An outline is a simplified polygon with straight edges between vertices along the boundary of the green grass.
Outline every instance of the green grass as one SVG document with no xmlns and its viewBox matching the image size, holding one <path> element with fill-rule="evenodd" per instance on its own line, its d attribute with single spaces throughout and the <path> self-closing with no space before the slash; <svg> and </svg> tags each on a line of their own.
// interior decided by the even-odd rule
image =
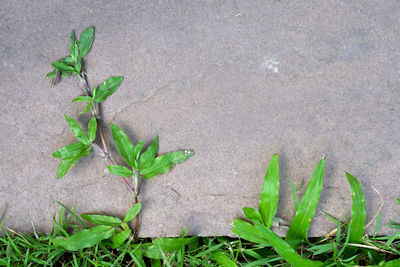
<svg viewBox="0 0 400 267">
<path fill-rule="evenodd" d="M 324 212 L 327 220 L 331 220 L 338 226 L 333 231 L 319 238 L 308 238 L 307 233 L 317 208 L 323 184 L 325 158 L 318 162 L 301 200 L 297 199 L 297 190 L 292 183 L 293 196 L 295 203 L 295 215 L 285 238 L 277 236 L 271 229 L 278 206 L 279 190 L 279 169 L 278 158 L 275 154 L 268 167 L 262 188 L 258 210 L 247 206 L 243 210 L 247 220 L 234 220 L 232 232 L 240 238 L 216 237 L 187 237 L 185 231 L 177 238 L 140 239 L 135 241 L 131 230 L 127 227 L 126 222 L 132 220 L 140 210 L 140 206 L 133 206 L 123 220 L 115 217 L 101 215 L 86 215 L 78 216 L 75 212 L 62 204 L 58 218 L 53 218 L 53 229 L 50 235 L 44 235 L 40 233 L 20 234 L 9 229 L 3 229 L 3 234 L 0 238 L 0 266 L 248 266 L 400 266 L 400 223 L 391 221 L 385 226 L 395 229 L 395 234 L 387 236 L 377 236 L 380 223 L 380 211 L 376 217 L 376 225 L 373 236 L 366 235 L 366 209 L 365 200 L 361 185 L 354 175 L 345 172 L 351 191 L 353 204 L 350 218 L 336 218 Z M 400 199 L 396 200 L 400 206 Z"/>
</svg>

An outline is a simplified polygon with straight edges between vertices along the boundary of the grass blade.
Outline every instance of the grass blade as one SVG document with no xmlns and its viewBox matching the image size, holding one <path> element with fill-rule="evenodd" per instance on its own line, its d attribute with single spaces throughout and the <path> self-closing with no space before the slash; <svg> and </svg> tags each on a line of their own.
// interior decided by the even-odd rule
<svg viewBox="0 0 400 267">
<path fill-rule="evenodd" d="M 216 260 L 218 262 L 219 266 L 230 267 L 236 267 L 237 265 L 226 255 L 221 251 L 218 251 L 218 252 L 214 254 L 214 260 Z"/>
<path fill-rule="evenodd" d="M 350 237 L 349 238 L 349 243 L 360 243 L 365 229 L 366 214 L 365 199 L 363 194 L 361 185 L 357 179 L 349 173 L 346 172 L 346 176 L 348 180 L 351 187 L 352 201 L 353 201 L 351 218 L 350 223 L 350 227 L 351 231 L 349 233 Z"/>
<path fill-rule="evenodd" d="M 293 248 L 296 249 L 298 245 L 302 240 L 306 238 L 308 229 L 313 218 L 318 205 L 319 199 L 323 184 L 323 178 L 325 163 L 325 157 L 318 162 L 311 179 L 307 186 L 307 187 L 299 205 L 294 218 L 290 225 L 289 229 L 286 236 L 286 241 L 296 241 L 292 245 Z"/>
<path fill-rule="evenodd" d="M 263 237 L 269 241 L 272 245 L 276 252 L 286 261 L 290 264 L 296 267 L 300 267 L 307 266 L 312 267 L 317 266 L 321 266 L 324 264 L 319 261 L 312 261 L 307 259 L 303 259 L 300 255 L 298 255 L 292 247 L 285 241 L 277 235 L 267 228 L 260 225 L 255 225 L 256 229 L 262 233 Z"/>
<path fill-rule="evenodd" d="M 270 228 L 277 209 L 279 194 L 279 172 L 278 157 L 276 153 L 270 161 L 264 181 L 260 197 L 259 204 L 259 211 L 263 220 L 264 224 L 269 228 Z"/>
</svg>

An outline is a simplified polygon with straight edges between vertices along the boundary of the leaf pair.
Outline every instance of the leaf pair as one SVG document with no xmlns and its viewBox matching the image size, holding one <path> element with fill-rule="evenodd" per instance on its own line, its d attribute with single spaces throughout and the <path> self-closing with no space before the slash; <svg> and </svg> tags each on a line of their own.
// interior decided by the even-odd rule
<svg viewBox="0 0 400 267">
<path fill-rule="evenodd" d="M 94 39 L 94 27 L 90 27 L 82 32 L 78 41 L 76 41 L 74 31 L 71 32 L 70 41 L 70 56 L 65 57 L 57 62 L 52 62 L 52 66 L 54 67 L 54 70 L 46 75 L 47 78 L 52 78 L 52 84 L 56 83 L 59 76 L 63 77 L 68 76 L 75 74 L 80 74 L 82 70 L 82 58 L 87 54 L 91 47 Z"/>
<path fill-rule="evenodd" d="M 184 162 L 189 158 L 194 155 L 194 150 L 184 150 L 174 151 L 164 155 L 156 157 L 159 147 L 158 136 L 156 135 L 151 145 L 142 153 L 143 142 L 139 141 L 135 147 L 127 136 L 118 126 L 111 124 L 112 135 L 117 148 L 121 155 L 126 161 L 126 162 L 132 169 L 129 169 L 123 166 L 115 165 L 110 165 L 109 168 L 110 172 L 118 176 L 129 177 L 133 175 L 133 169 L 138 171 L 141 176 L 146 179 L 149 179 L 155 176 L 166 172 L 176 165 Z"/>
<path fill-rule="evenodd" d="M 124 78 L 123 76 L 117 76 L 115 77 L 111 77 L 107 79 L 104 83 L 97 87 L 94 87 L 92 96 L 82 96 L 76 97 L 73 101 L 72 99 L 72 103 L 81 102 L 89 102 L 85 108 L 80 114 L 88 112 L 94 103 L 94 102 L 98 103 L 103 102 L 106 98 L 110 96 L 117 91 L 122 82 Z"/>
<path fill-rule="evenodd" d="M 98 215 L 82 214 L 81 217 L 90 223 L 97 226 L 80 231 L 70 236 L 62 237 L 61 236 L 51 239 L 52 243 L 57 246 L 67 250 L 74 251 L 80 250 L 86 248 L 91 247 L 103 241 L 107 241 L 111 248 L 118 248 L 126 241 L 131 234 L 131 231 L 128 226 L 127 223 L 136 217 L 141 209 L 141 204 L 139 202 L 130 208 L 123 221 L 117 217 L 102 215 Z"/>
<path fill-rule="evenodd" d="M 57 172 L 57 178 L 60 178 L 66 174 L 68 170 L 75 166 L 79 159 L 90 154 L 91 149 L 90 145 L 95 139 L 97 127 L 97 122 L 95 116 L 90 120 L 88 126 L 88 135 L 86 136 L 77 122 L 72 118 L 65 115 L 65 117 L 73 133 L 79 142 L 68 145 L 60 149 L 53 153 L 54 157 L 62 159 L 59 165 Z"/>
</svg>

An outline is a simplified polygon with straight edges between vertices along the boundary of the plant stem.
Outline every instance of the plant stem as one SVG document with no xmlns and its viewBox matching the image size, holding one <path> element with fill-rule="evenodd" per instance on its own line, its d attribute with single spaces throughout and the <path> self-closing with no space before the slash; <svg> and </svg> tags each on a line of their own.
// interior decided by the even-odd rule
<svg viewBox="0 0 400 267">
<path fill-rule="evenodd" d="M 96 119 L 97 124 L 103 147 L 103 150 L 96 144 L 95 146 L 101 153 L 105 155 L 108 161 L 111 165 L 115 165 L 115 164 L 111 157 L 109 153 L 107 144 L 104 136 L 103 129 L 100 118 L 98 113 L 98 109 L 94 108 L 96 103 L 94 103 L 91 108 L 91 113 Z M 80 75 L 75 75 L 77 81 L 80 88 L 84 91 L 87 96 L 91 97 L 92 93 L 87 81 L 84 73 Z M 138 197 L 139 191 L 136 193 L 134 185 L 131 186 L 125 177 L 120 177 L 126 186 L 131 192 L 134 195 L 135 201 L 134 205 L 138 203 Z M 139 227 L 139 213 L 136 218 L 134 233 L 134 240 L 138 239 Z M 137 173 L 134 174 L 137 175 Z"/>
</svg>

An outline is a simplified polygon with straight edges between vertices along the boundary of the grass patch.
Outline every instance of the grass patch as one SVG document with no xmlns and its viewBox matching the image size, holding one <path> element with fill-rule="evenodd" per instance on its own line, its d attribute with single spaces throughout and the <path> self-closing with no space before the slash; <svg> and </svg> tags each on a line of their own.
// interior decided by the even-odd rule
<svg viewBox="0 0 400 267">
<path fill-rule="evenodd" d="M 288 229 L 286 238 L 279 237 L 270 228 L 277 219 L 275 215 L 278 203 L 279 181 L 279 169 L 278 158 L 275 154 L 269 165 L 261 192 L 258 210 L 250 207 L 242 208 L 248 220 L 234 220 L 233 231 L 240 238 L 216 237 L 187 237 L 184 230 L 179 238 L 141 239 L 135 240 L 135 236 L 127 225 L 128 221 L 133 220 L 140 210 L 140 204 L 136 204 L 129 210 L 124 219 L 109 216 L 84 214 L 79 217 L 75 211 L 61 204 L 61 209 L 58 218 L 53 218 L 53 229 L 50 235 L 44 235 L 40 233 L 20 234 L 8 228 L 0 239 L 0 266 L 180 266 L 351 266 L 400 266 L 400 223 L 391 221 L 385 226 L 398 230 L 391 236 L 377 236 L 380 222 L 380 212 L 375 216 L 376 224 L 372 237 L 365 234 L 366 224 L 366 213 L 365 200 L 361 185 L 356 177 L 348 173 L 345 174 L 350 186 L 353 201 L 351 218 L 340 219 L 323 212 L 327 219 L 334 221 L 337 226 L 334 230 L 320 238 L 308 238 L 307 233 L 317 208 L 323 184 L 325 158 L 318 162 L 301 200 L 297 199 L 297 189 L 292 185 L 295 208 L 295 216 Z"/>
</svg>

